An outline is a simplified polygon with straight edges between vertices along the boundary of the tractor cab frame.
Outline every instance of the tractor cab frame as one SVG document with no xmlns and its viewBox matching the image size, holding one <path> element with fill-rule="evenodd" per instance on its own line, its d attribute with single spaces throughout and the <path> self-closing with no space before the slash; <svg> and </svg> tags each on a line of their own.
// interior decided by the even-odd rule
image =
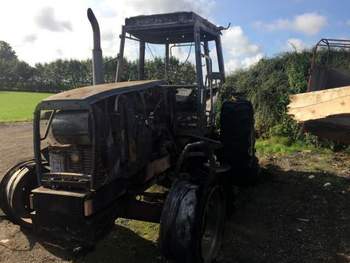
<svg viewBox="0 0 350 263">
<path fill-rule="evenodd" d="M 193 114 L 196 114 L 196 124 L 195 132 L 204 135 L 208 127 L 213 128 L 215 124 L 214 97 L 217 92 L 220 88 L 225 79 L 225 75 L 224 64 L 221 41 L 221 35 L 222 27 L 218 27 L 207 20 L 192 12 L 178 12 L 176 13 L 151 15 L 147 16 L 139 16 L 127 18 L 122 28 L 122 32 L 120 36 L 120 47 L 118 57 L 118 64 L 116 72 L 116 80 L 120 82 L 123 71 L 124 53 L 126 39 L 128 39 L 139 42 L 138 73 L 138 79 L 142 81 L 145 77 L 145 52 L 147 44 L 156 44 L 164 47 L 165 66 L 164 70 L 166 79 L 169 74 L 170 66 L 170 56 L 172 48 L 181 47 L 194 47 L 196 79 L 196 83 L 186 83 L 183 85 L 167 85 L 180 89 L 186 88 L 193 90 L 195 99 Z M 210 55 L 210 48 L 212 42 L 216 51 L 217 65 L 213 65 L 213 61 Z M 213 72 L 213 66 L 217 66 L 218 72 Z M 205 65 L 205 70 L 202 69 Z"/>
</svg>

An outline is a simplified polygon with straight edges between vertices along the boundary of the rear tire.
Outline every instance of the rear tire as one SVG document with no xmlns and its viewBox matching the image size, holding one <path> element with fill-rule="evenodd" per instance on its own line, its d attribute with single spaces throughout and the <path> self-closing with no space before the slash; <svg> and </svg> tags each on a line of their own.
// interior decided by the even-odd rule
<svg viewBox="0 0 350 263">
<path fill-rule="evenodd" d="M 256 183 L 260 169 L 258 160 L 255 154 L 255 141 L 254 118 L 254 111 L 250 102 L 242 98 L 238 98 L 232 101 L 227 101 L 223 103 L 220 116 L 221 134 L 221 141 L 223 145 L 223 156 L 224 162 L 229 164 L 231 167 L 231 171 L 230 178 L 231 184 L 242 186 L 251 185 Z"/>
<path fill-rule="evenodd" d="M 30 204 L 29 197 L 32 189 L 38 186 L 35 170 L 35 163 L 32 159 L 27 161 L 24 161 L 17 164 L 6 172 L 0 183 L 0 207 L 9 219 L 12 222 L 26 228 L 32 228 L 32 221 L 30 215 Z"/>
<path fill-rule="evenodd" d="M 165 259 L 176 262 L 192 263 L 206 263 L 213 262 L 217 256 L 220 248 L 224 230 L 225 217 L 226 211 L 225 197 L 221 184 L 206 182 L 200 185 L 196 185 L 184 180 L 179 180 L 174 183 L 165 202 L 161 217 L 160 230 L 160 246 L 161 252 Z"/>
</svg>

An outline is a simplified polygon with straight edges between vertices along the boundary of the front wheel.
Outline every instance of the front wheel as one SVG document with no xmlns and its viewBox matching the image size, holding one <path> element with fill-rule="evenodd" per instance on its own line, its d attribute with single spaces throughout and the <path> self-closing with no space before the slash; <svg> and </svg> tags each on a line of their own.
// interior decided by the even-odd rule
<svg viewBox="0 0 350 263">
<path fill-rule="evenodd" d="M 178 262 L 189 262 L 208 263 L 214 261 L 217 256 L 221 246 L 224 229 L 225 217 L 225 196 L 221 185 L 216 183 L 205 183 L 200 185 L 196 185 L 184 180 L 178 180 L 172 187 L 163 208 L 160 227 L 160 241 L 161 253 L 166 259 Z"/>
</svg>

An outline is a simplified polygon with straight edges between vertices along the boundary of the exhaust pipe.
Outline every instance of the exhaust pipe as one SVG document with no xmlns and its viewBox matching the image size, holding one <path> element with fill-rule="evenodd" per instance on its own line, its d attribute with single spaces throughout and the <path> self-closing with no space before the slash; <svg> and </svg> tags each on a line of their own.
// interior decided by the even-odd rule
<svg viewBox="0 0 350 263">
<path fill-rule="evenodd" d="M 103 62 L 102 52 L 100 44 L 100 30 L 98 22 L 91 8 L 88 8 L 87 13 L 88 18 L 92 27 L 93 33 L 93 40 L 92 61 L 93 81 L 93 85 L 95 85 L 104 83 Z"/>
</svg>

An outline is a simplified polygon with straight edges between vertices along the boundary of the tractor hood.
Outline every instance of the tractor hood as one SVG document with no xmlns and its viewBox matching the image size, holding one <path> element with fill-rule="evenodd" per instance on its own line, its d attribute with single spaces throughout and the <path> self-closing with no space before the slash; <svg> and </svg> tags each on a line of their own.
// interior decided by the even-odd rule
<svg viewBox="0 0 350 263">
<path fill-rule="evenodd" d="M 152 87 L 158 86 L 166 84 L 166 81 L 156 80 L 146 80 L 144 81 L 129 81 L 113 83 L 96 85 L 78 88 L 56 94 L 49 97 L 43 100 L 42 103 L 45 104 L 50 102 L 69 101 L 84 101 L 91 104 L 110 96 L 122 94 L 126 92 L 139 91 Z"/>
</svg>

